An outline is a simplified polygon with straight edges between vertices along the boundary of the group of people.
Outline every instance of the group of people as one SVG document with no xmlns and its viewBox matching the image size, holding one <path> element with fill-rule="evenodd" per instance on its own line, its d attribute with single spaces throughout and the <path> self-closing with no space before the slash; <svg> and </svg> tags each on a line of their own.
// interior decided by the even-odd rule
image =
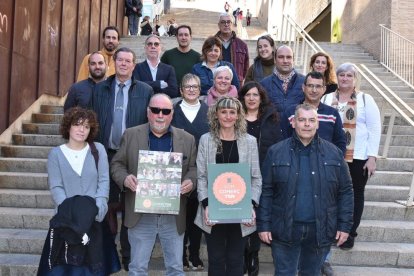
<svg viewBox="0 0 414 276">
<path fill-rule="evenodd" d="M 381 126 L 379 111 L 372 96 L 358 90 L 358 71 L 355 65 L 346 62 L 335 69 L 331 57 L 323 52 L 312 56 L 308 74 L 304 76 L 293 68 L 294 52 L 286 44 L 278 47 L 270 36 L 262 36 L 257 41 L 257 56 L 250 67 L 247 45 L 232 32 L 233 18 L 224 12 L 218 20 L 219 31 L 204 41 L 201 55 L 191 48 L 192 31 L 190 25 L 177 26 L 176 38 L 178 46 L 161 54 L 162 40 L 153 34 L 146 38 L 144 48 L 146 60 L 137 64 L 135 53 L 128 48 L 119 48 L 119 31 L 111 25 L 103 31 L 103 49 L 86 56 L 81 66 L 77 82 L 69 89 L 61 132 L 68 142 L 51 150 L 48 160 L 49 183 L 58 215 L 63 204 L 76 196 L 92 198 L 97 208 L 92 216 L 102 230 L 102 238 L 109 239 L 112 249 L 118 231 L 117 212 L 123 212 L 120 238 L 122 263 L 130 275 L 148 275 L 148 265 L 157 235 L 161 243 L 167 275 L 183 275 L 186 270 L 204 270 L 204 264 L 200 257 L 200 242 L 203 232 L 207 243 L 209 275 L 259 275 L 259 251 L 262 242 L 271 245 L 276 275 L 310 275 L 329 274 L 329 253 L 332 243 L 344 250 L 353 248 L 364 205 L 364 189 L 368 179 L 375 173 Z M 133 212 L 137 188 L 138 150 L 177 152 L 183 153 L 180 195 L 180 210 L 178 215 L 162 215 Z M 247 163 L 250 169 L 251 197 L 251 222 L 212 224 L 209 219 L 208 164 Z M 42 273 L 64 268 L 66 272 L 80 264 L 63 258 L 64 252 L 54 251 L 57 257 L 51 261 L 47 245 L 56 230 L 51 226 L 40 266 Z M 83 271 L 100 270 L 103 276 L 115 272 L 119 267 L 112 250 L 103 250 L 97 266 L 91 267 L 92 262 L 85 260 Z"/>
</svg>

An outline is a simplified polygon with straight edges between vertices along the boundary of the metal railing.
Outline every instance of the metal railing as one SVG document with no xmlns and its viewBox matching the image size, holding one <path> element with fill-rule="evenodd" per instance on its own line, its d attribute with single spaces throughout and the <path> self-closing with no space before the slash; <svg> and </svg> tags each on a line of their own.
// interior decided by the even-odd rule
<svg viewBox="0 0 414 276">
<path fill-rule="evenodd" d="M 379 24 L 381 31 L 381 48 L 380 63 L 386 68 L 393 73 L 413 89 L 414 89 L 414 43 L 388 28 L 383 24 Z"/>
<path fill-rule="evenodd" d="M 309 35 L 309 34 L 298 25 L 291 16 L 284 12 L 281 31 L 279 39 L 282 43 L 285 43 L 291 47 L 295 54 L 295 66 L 298 68 L 303 68 L 303 74 L 308 71 L 309 60 L 311 55 L 319 51 L 325 52 Z M 392 107 L 392 113 L 389 120 L 385 143 L 383 148 L 382 157 L 386 159 L 391 143 L 391 138 L 396 116 L 399 115 L 410 125 L 414 127 L 414 123 L 410 117 L 414 114 L 413 110 L 399 97 L 376 76 L 365 65 L 361 65 L 370 75 L 374 77 L 379 84 L 384 87 L 387 92 L 411 114 L 408 115 L 389 97 L 357 66 L 358 70 L 361 74 L 362 78 L 372 85 L 379 95 L 381 95 L 385 101 L 385 105 Z M 412 178 L 408 198 L 406 201 L 396 201 L 408 207 L 414 206 L 413 202 L 414 192 L 414 170 Z M 401 78 L 395 71 L 383 64 L 389 70 L 398 77 Z M 413 86 L 405 81 L 409 86 L 414 88 Z M 414 56 L 414 47 L 411 51 Z M 400 64 L 399 67 L 403 67 Z M 414 65 L 414 60 L 412 62 Z"/>
</svg>

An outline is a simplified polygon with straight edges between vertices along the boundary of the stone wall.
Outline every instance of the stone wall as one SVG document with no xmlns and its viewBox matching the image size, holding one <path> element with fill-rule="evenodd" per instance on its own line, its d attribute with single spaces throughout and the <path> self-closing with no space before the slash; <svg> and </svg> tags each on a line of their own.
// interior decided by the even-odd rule
<svg viewBox="0 0 414 276">
<path fill-rule="evenodd" d="M 305 0 L 297 0 L 296 3 L 296 8 L 297 6 L 295 17 L 295 21 L 303 28 L 305 28 L 317 18 L 320 14 L 331 2 L 331 0 L 311 0 L 313 1 Z"/>
</svg>

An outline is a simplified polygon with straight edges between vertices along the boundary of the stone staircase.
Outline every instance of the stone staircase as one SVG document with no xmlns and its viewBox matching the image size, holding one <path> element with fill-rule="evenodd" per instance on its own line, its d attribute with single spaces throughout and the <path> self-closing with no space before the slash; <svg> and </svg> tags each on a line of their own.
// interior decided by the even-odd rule
<svg viewBox="0 0 414 276">
<path fill-rule="evenodd" d="M 47 231 L 49 220 L 53 215 L 53 203 L 48 190 L 46 168 L 47 155 L 51 147 L 65 143 L 58 133 L 58 126 L 62 117 L 63 108 L 59 106 L 45 106 L 41 107 L 41 113 L 32 115 L 32 121 L 23 125 L 23 133 L 13 134 L 13 145 L 1 145 L 0 154 L 0 275 L 34 275 Z M 366 200 L 364 213 L 355 247 L 349 251 L 343 251 L 333 248 L 331 261 L 337 275 L 414 275 L 414 208 L 407 208 L 394 201 L 407 198 L 409 186 L 413 177 L 414 161 L 414 128 L 410 127 L 402 119 L 397 118 L 388 159 L 378 159 L 377 172 L 369 181 L 366 190 Z M 366 65 L 377 74 L 406 102 L 413 106 L 414 92 L 380 66 L 372 57 L 357 45 L 320 43 L 323 48 L 332 55 L 336 65 L 349 61 Z M 360 89 L 374 96 L 378 104 L 383 107 L 383 135 L 388 128 L 389 108 L 367 82 L 362 81 Z M 261 269 L 260 275 L 273 275 L 273 269 L 271 253 L 269 247 L 263 245 L 260 253 Z M 153 252 L 150 268 L 150 275 L 163 275 L 162 253 L 158 244 Z M 143 60 L 143 38 L 122 38 L 121 45 L 130 47 L 136 52 L 139 60 Z M 164 50 L 177 46 L 175 38 L 163 38 Z M 195 37 L 192 44 L 194 49 L 200 51 L 204 39 Z M 248 44 L 251 60 L 255 57 L 255 41 L 249 40 Z M 201 249 L 201 257 L 207 266 L 206 246 L 203 242 Z M 204 272 L 191 272 L 187 275 L 207 275 L 206 268 Z M 209 29 L 208 34 L 214 34 L 218 27 L 214 23 L 214 29 Z M 124 270 L 116 275 L 127 275 Z M 382 137 L 381 146 L 385 142 Z"/>
</svg>

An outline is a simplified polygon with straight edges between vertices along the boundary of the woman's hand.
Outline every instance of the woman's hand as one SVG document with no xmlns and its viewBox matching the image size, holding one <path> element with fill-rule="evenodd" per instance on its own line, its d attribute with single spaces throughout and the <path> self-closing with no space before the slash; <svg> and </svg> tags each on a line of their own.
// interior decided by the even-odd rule
<svg viewBox="0 0 414 276">
<path fill-rule="evenodd" d="M 369 178 L 373 175 L 374 175 L 376 168 L 376 158 L 372 156 L 369 156 L 368 159 L 365 164 L 363 168 L 365 174 L 366 172 L 368 177 Z"/>
<path fill-rule="evenodd" d="M 255 225 L 256 220 L 256 216 L 254 208 L 252 208 L 252 219 L 250 223 L 244 223 L 242 224 L 248 227 L 251 227 Z"/>
<path fill-rule="evenodd" d="M 208 206 L 206 206 L 204 210 L 204 220 L 206 225 L 211 227 L 211 226 L 215 225 L 214 223 L 210 223 L 209 221 L 208 210 Z"/>
</svg>

